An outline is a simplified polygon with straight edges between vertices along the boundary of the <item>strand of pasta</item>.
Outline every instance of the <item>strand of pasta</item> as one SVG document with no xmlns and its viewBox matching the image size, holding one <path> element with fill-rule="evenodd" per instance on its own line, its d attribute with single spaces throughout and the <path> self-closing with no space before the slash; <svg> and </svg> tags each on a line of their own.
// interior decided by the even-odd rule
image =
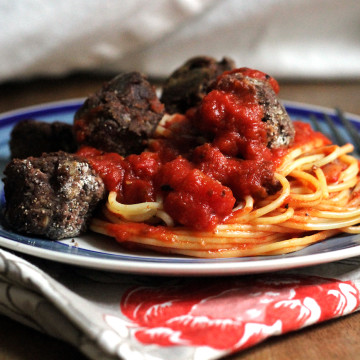
<svg viewBox="0 0 360 360">
<path fill-rule="evenodd" d="M 268 204 L 258 209 L 256 209 L 244 215 L 232 217 L 231 222 L 246 222 L 250 221 L 255 218 L 262 216 L 274 210 L 282 205 L 290 194 L 290 186 L 288 180 L 283 176 L 275 172 L 274 177 L 282 184 L 282 189 L 280 194 L 275 200 Z"/>
<path fill-rule="evenodd" d="M 120 203 L 116 200 L 117 194 L 115 191 L 110 191 L 108 197 L 108 201 L 106 204 L 107 208 L 123 217 L 125 219 L 131 221 L 138 221 L 140 222 L 148 220 L 153 217 L 161 206 L 161 204 L 157 202 L 147 202 L 135 204 L 124 204 Z"/>
</svg>

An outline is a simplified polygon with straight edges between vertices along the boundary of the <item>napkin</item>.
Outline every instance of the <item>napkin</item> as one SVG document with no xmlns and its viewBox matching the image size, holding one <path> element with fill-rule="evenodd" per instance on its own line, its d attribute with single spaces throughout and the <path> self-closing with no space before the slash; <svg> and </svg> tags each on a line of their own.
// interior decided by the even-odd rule
<svg viewBox="0 0 360 360">
<path fill-rule="evenodd" d="M 0 0 L 1 25 L 0 40 L 0 81 L 48 75 L 62 75 L 77 71 L 97 71 L 116 72 L 137 70 L 154 77 L 166 77 L 190 57 L 201 55 L 209 55 L 220 59 L 224 56 L 232 57 L 238 65 L 259 69 L 277 78 L 360 78 L 360 53 L 359 30 L 360 2 L 356 0 L 343 0 L 340 7 L 339 0 L 224 0 L 220 1 L 210 0 L 109 0 L 105 1 L 91 0 L 64 0 L 60 1 L 32 0 L 12 1 Z"/>
<path fill-rule="evenodd" d="M 293 270 L 254 275 L 222 277 L 156 277 L 105 272 L 69 266 L 34 258 L 28 258 L 0 249 L 0 312 L 24 324 L 66 341 L 76 347 L 90 359 L 157 360 L 175 359 L 180 360 L 198 360 L 217 359 L 253 346 L 271 336 L 282 334 L 357 311 L 360 305 L 360 256 L 328 264 Z"/>
</svg>

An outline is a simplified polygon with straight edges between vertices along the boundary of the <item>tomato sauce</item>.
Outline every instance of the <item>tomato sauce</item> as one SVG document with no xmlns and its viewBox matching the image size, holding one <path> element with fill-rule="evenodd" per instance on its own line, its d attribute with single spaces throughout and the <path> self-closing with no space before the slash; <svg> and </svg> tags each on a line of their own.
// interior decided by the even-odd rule
<svg viewBox="0 0 360 360">
<path fill-rule="evenodd" d="M 338 182 L 340 178 L 341 173 L 349 166 L 337 159 L 329 163 L 322 167 L 323 172 L 327 182 L 329 184 Z"/>
<path fill-rule="evenodd" d="M 231 190 L 220 182 L 196 168 L 186 159 L 180 157 L 170 162 L 164 164 L 155 178 L 156 188 L 161 190 L 164 196 L 164 208 L 172 218 L 176 219 L 178 223 L 200 230 L 203 229 L 212 229 L 227 216 L 230 214 L 235 203 L 235 199 Z"/>
<path fill-rule="evenodd" d="M 331 142 L 325 135 L 320 132 L 314 131 L 310 125 L 310 124 L 298 121 L 294 121 L 293 124 L 294 124 L 295 132 L 295 136 L 292 148 L 298 147 L 309 142 L 311 140 L 320 140 L 323 145 L 327 145 L 331 144 Z"/>
<path fill-rule="evenodd" d="M 267 132 L 263 121 L 264 111 L 257 101 L 255 94 L 247 88 L 246 84 L 239 81 L 229 84 L 222 85 L 222 76 L 232 72 L 226 72 L 217 79 L 218 86 L 208 93 L 198 107 L 191 109 L 184 115 L 175 115 L 166 126 L 170 132 L 169 136 L 152 139 L 147 150 L 141 154 L 124 157 L 114 153 L 106 153 L 87 147 L 80 149 L 78 154 L 87 158 L 90 163 L 103 179 L 108 190 L 117 192 L 117 200 L 127 204 L 154 201 L 160 196 L 163 201 L 164 210 L 174 219 L 175 223 L 199 230 L 211 230 L 230 215 L 237 200 L 242 200 L 247 194 L 257 198 L 262 198 L 278 190 L 279 184 L 273 179 L 277 162 L 289 149 L 270 150 L 267 146 Z M 246 68 L 234 70 L 267 83 L 277 93 L 279 89 L 277 82 L 264 73 Z M 298 123 L 295 142 L 296 146 L 314 136 L 324 136 L 312 131 L 309 126 Z M 136 231 L 150 231 L 150 226 L 136 227 Z M 119 236 L 124 240 L 127 234 Z"/>
</svg>

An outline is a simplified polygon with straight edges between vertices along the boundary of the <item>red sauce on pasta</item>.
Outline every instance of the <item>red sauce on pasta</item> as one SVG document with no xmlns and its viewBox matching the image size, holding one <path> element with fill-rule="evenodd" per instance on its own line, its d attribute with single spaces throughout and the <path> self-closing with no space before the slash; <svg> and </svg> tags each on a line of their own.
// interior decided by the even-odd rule
<svg viewBox="0 0 360 360">
<path fill-rule="evenodd" d="M 80 149 L 78 154 L 86 157 L 94 168 L 102 177 L 108 190 L 117 192 L 117 201 L 128 204 L 155 201 L 159 195 L 163 200 L 164 210 L 174 219 L 175 223 L 199 230 L 211 230 L 230 215 L 237 199 L 242 199 L 248 194 L 258 199 L 268 195 L 264 184 L 271 184 L 275 190 L 278 185 L 273 178 L 277 162 L 286 154 L 287 149 L 271 150 L 267 147 L 266 129 L 262 120 L 264 116 L 262 107 L 258 103 L 253 93 L 238 87 L 213 90 L 205 97 L 199 107 L 189 110 L 186 116 L 180 115 L 174 117 L 168 126 L 175 135 L 170 138 L 153 139 L 149 145 L 149 150 L 138 155 L 131 155 L 125 158 L 115 153 L 103 153 L 98 150 L 88 147 Z M 311 137 L 324 136 L 319 133 L 313 132 L 309 126 L 297 122 L 295 146 L 299 146 Z M 265 81 L 278 93 L 278 84 L 274 79 L 261 72 L 243 68 L 235 71 L 242 71 L 244 75 Z M 123 233 L 120 238 L 127 238 Z M 145 225 L 144 230 L 148 231 Z"/>
</svg>

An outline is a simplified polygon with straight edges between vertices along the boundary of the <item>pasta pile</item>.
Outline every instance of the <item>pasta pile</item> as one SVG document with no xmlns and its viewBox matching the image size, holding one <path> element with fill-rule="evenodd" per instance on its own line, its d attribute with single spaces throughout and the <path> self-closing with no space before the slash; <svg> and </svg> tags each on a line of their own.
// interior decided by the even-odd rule
<svg viewBox="0 0 360 360">
<path fill-rule="evenodd" d="M 290 151 L 282 160 L 275 173 L 275 177 L 281 184 L 281 190 L 265 199 L 257 201 L 249 195 L 238 203 L 229 217 L 212 231 L 199 231 L 181 226 L 176 226 L 171 218 L 163 209 L 161 198 L 155 202 L 127 205 L 117 202 L 115 192 L 110 192 L 103 214 L 103 218 L 95 218 L 90 226 L 93 231 L 113 237 L 124 244 L 131 244 L 136 247 L 146 248 L 161 252 L 180 254 L 193 257 L 210 258 L 219 258 L 285 254 L 299 250 L 311 244 L 318 242 L 342 232 L 349 233 L 360 233 L 360 226 L 356 226 L 360 221 L 360 193 L 358 160 L 349 154 L 354 150 L 350 143 L 343 146 L 331 145 L 323 145 L 319 139 L 314 139 Z M 323 169 L 331 165 L 340 166 L 341 170 L 336 181 L 328 181 Z"/>
</svg>

